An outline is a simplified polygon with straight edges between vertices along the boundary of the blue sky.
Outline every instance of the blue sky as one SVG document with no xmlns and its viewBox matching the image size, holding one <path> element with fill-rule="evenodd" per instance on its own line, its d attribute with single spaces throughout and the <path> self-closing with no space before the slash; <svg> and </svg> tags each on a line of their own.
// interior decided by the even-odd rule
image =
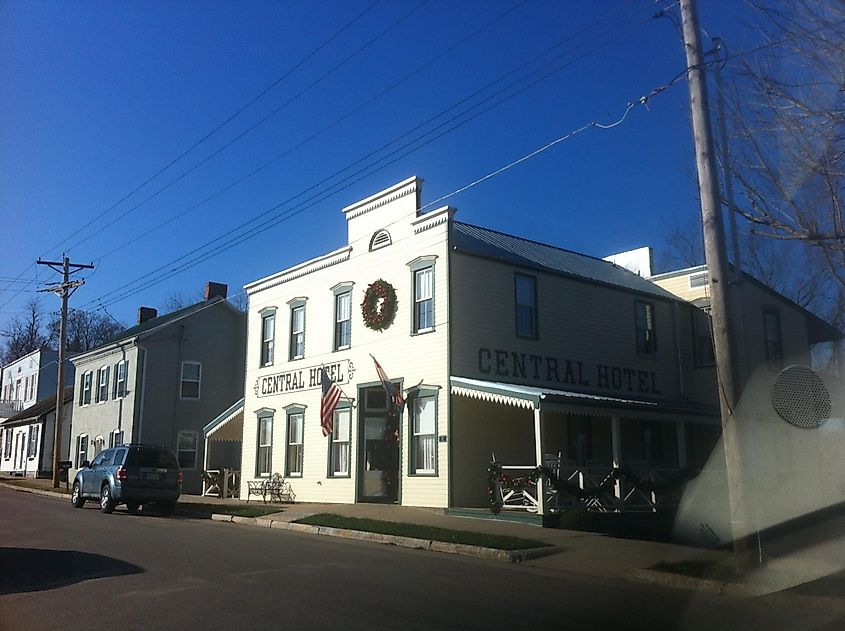
<svg viewBox="0 0 845 631">
<path fill-rule="evenodd" d="M 114 318 L 131 325 L 138 305 L 162 308 L 172 292 L 195 298 L 207 279 L 229 284 L 231 294 L 244 284 L 344 244 L 345 224 L 340 208 L 414 174 L 425 179 L 423 204 L 445 195 L 590 121 L 606 123 L 619 119 L 628 104 L 673 78 L 685 65 L 680 36 L 670 19 L 650 19 L 666 2 L 626 0 L 604 2 L 392 0 L 266 2 L 250 1 L 30 2 L 0 1 L 0 217 L 5 228 L 0 257 L 0 328 L 36 295 L 48 310 L 58 309 L 57 297 L 33 292 L 58 276 L 33 262 L 39 257 L 56 260 L 66 251 L 74 262 L 96 264 L 70 303 L 75 308 L 105 308 Z M 656 246 L 658 259 L 668 225 L 685 223 L 698 212 L 686 83 L 682 82 L 629 113 L 624 123 L 610 130 L 591 129 L 449 200 L 462 220 L 597 256 L 646 245 Z M 721 35 L 738 51 L 754 47 L 758 36 L 740 27 L 740 2 L 701 2 L 701 23 L 709 35 Z M 242 224 L 270 210 L 299 212 L 238 244 L 229 244 Z M 195 266 L 210 241 L 229 247 Z M 397 153 L 355 175 L 350 175 L 393 150 Z M 205 136 L 250 103 L 215 133 Z"/>
</svg>

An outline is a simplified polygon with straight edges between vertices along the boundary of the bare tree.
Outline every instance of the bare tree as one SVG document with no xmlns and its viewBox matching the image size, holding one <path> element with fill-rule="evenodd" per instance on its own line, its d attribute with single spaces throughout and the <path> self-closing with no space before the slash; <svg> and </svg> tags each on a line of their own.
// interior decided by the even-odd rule
<svg viewBox="0 0 845 631">
<path fill-rule="evenodd" d="M 15 317 L 7 323 L 1 334 L 4 339 L 2 349 L 2 364 L 7 364 L 29 353 L 47 347 L 48 337 L 44 332 L 43 327 L 44 318 L 40 302 L 34 298 L 26 303 L 24 314 Z"/>
<path fill-rule="evenodd" d="M 799 242 L 819 253 L 830 277 L 845 288 L 845 224 L 842 217 L 845 193 L 845 2 L 825 0 L 785 0 L 781 2 L 751 3 L 759 20 L 757 28 L 769 41 L 754 54 L 733 60 L 728 56 L 726 68 L 730 73 L 730 86 L 725 95 L 729 105 L 728 124 L 732 131 L 733 174 L 741 189 L 733 210 L 749 222 L 753 233 L 770 239 Z M 798 258 L 793 265 L 804 263 Z"/>
<path fill-rule="evenodd" d="M 101 345 L 122 332 L 126 327 L 106 314 L 92 311 L 73 309 L 68 312 L 67 351 L 84 352 Z M 51 340 L 57 341 L 59 337 L 60 318 L 55 316 L 50 319 L 48 327 Z"/>
<path fill-rule="evenodd" d="M 170 313 L 192 305 L 203 300 L 201 293 L 193 296 L 184 294 L 181 292 L 173 292 L 168 295 L 163 307 L 163 313 Z"/>
</svg>

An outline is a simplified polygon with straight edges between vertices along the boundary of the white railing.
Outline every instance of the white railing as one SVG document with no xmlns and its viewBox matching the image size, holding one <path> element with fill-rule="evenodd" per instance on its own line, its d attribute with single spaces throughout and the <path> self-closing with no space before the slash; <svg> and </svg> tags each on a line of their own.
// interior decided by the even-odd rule
<svg viewBox="0 0 845 631">
<path fill-rule="evenodd" d="M 20 400 L 4 400 L 0 399 L 0 417 L 5 417 L 7 418 L 22 411 L 24 407 L 24 401 Z"/>
</svg>

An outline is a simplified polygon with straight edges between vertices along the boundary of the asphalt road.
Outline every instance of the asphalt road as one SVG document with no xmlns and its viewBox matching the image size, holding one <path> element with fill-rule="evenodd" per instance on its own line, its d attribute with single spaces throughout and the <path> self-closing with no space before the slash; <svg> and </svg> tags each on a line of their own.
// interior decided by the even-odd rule
<svg viewBox="0 0 845 631">
<path fill-rule="evenodd" d="M 111 515 L 102 515 L 93 503 L 77 511 L 66 501 L 0 489 L 0 630 L 76 629 L 140 630 L 287 629 L 735 629 L 844 629 L 844 608 L 798 605 L 773 596 L 745 601 L 614 580 L 600 580 L 531 567 L 346 540 L 206 521 L 126 513 L 121 508 Z"/>
</svg>

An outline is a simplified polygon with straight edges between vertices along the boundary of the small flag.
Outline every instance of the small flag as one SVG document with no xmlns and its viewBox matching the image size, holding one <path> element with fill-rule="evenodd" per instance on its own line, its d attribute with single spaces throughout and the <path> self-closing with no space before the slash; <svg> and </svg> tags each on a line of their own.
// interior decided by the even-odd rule
<svg viewBox="0 0 845 631">
<path fill-rule="evenodd" d="M 321 410 L 321 425 L 324 437 L 330 435 L 333 430 L 333 415 L 342 393 L 340 389 L 337 385 L 327 374 L 324 370 L 321 370 L 321 383 L 322 387 Z"/>
<path fill-rule="evenodd" d="M 400 392 L 392 382 L 388 378 L 385 372 L 373 355 L 371 355 L 374 361 L 379 380 L 380 380 L 386 392 L 389 399 L 393 405 L 394 411 L 401 414 L 404 410 L 405 402 Z"/>
</svg>

